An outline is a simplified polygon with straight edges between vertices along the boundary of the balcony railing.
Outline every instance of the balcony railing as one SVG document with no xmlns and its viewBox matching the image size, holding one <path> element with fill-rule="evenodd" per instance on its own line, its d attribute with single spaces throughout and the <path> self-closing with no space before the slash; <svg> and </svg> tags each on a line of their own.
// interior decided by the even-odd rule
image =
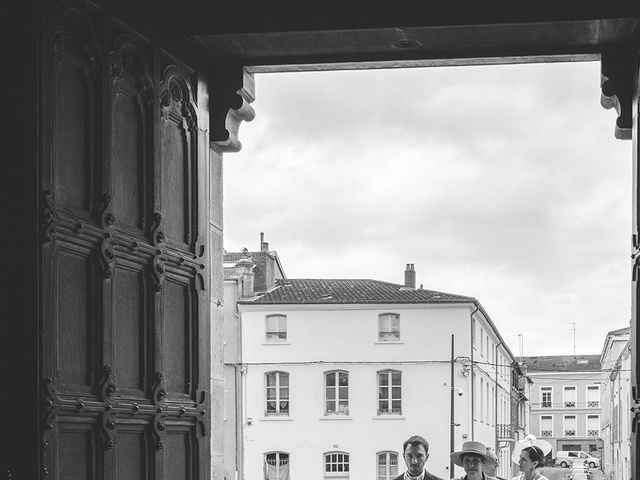
<svg viewBox="0 0 640 480">
<path fill-rule="evenodd" d="M 500 439 L 513 439 L 514 437 L 513 430 L 513 426 L 510 424 L 497 424 L 496 427 L 496 434 L 499 440 Z"/>
<path fill-rule="evenodd" d="M 550 430 L 541 430 L 541 437 L 552 437 L 552 431 Z"/>
<path fill-rule="evenodd" d="M 588 436 L 593 437 L 598 437 L 599 435 L 599 430 L 590 430 L 592 429 L 588 430 Z"/>
<path fill-rule="evenodd" d="M 597 401 L 589 401 L 587 402 L 587 406 L 591 408 L 599 408 L 600 406 L 600 402 L 596 400 Z"/>
<path fill-rule="evenodd" d="M 576 431 L 574 430 L 565 430 L 565 437 L 575 437 L 576 435 Z"/>
<path fill-rule="evenodd" d="M 576 406 L 576 402 L 574 401 L 565 401 L 564 404 L 565 408 L 575 408 Z"/>
</svg>

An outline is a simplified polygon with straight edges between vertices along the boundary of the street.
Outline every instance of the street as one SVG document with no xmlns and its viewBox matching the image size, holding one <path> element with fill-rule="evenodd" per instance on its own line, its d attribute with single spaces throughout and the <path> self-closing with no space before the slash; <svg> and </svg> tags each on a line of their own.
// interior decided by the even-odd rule
<svg viewBox="0 0 640 480">
<path fill-rule="evenodd" d="M 540 473 L 545 476 L 550 480 L 568 480 L 567 475 L 568 477 L 569 468 L 553 467 L 544 467 Z M 603 480 L 604 476 L 603 472 L 599 469 L 592 469 L 591 471 L 593 475 L 591 480 Z"/>
</svg>

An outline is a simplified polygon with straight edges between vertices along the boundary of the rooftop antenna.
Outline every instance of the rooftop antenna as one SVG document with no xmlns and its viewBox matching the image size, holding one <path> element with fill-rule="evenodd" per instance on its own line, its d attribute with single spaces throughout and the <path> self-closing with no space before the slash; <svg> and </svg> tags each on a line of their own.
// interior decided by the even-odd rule
<svg viewBox="0 0 640 480">
<path fill-rule="evenodd" d="M 570 321 L 572 322 L 565 322 L 565 324 L 567 324 L 572 325 L 571 329 L 573 332 L 573 355 L 575 358 L 576 354 L 576 322 L 574 321 Z"/>
</svg>

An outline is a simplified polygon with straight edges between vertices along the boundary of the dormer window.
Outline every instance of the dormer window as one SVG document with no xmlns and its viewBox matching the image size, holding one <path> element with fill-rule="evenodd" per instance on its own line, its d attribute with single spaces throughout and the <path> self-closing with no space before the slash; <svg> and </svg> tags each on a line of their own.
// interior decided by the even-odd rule
<svg viewBox="0 0 640 480">
<path fill-rule="evenodd" d="M 287 319 L 286 315 L 277 314 L 275 315 L 270 315 L 266 317 L 266 342 L 274 342 L 274 343 L 287 341 Z"/>
<path fill-rule="evenodd" d="M 378 316 L 378 321 L 379 341 L 400 341 L 400 315 L 393 313 L 383 313 Z"/>
</svg>

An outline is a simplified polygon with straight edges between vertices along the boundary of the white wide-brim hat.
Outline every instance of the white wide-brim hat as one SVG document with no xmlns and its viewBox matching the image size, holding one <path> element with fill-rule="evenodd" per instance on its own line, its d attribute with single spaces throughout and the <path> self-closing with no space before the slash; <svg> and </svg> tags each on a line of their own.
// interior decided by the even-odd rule
<svg viewBox="0 0 640 480">
<path fill-rule="evenodd" d="M 520 455 L 523 449 L 529 447 L 534 446 L 540 448 L 545 456 L 552 450 L 552 445 L 548 442 L 544 440 L 538 439 L 533 435 L 529 433 L 523 440 L 517 441 L 514 447 L 511 458 L 514 463 L 519 463 Z"/>
<path fill-rule="evenodd" d="M 476 441 L 468 441 L 464 442 L 460 451 L 457 451 L 450 454 L 450 457 L 454 464 L 462 467 L 462 457 L 466 454 L 472 454 L 477 455 L 483 458 L 485 463 L 494 463 L 494 458 L 490 455 L 487 454 L 487 447 L 483 443 Z"/>
</svg>

